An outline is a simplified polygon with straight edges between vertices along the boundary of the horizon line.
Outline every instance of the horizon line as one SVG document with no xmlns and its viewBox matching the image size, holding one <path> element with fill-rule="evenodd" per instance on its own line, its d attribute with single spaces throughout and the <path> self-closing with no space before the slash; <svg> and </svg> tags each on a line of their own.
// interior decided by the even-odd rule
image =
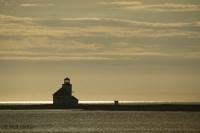
<svg viewBox="0 0 200 133">
<path fill-rule="evenodd" d="M 118 101 L 120 105 L 121 104 L 200 104 L 200 101 L 189 102 L 187 101 L 132 101 L 114 100 L 110 101 L 112 100 L 99 101 L 101 100 L 92 100 L 90 101 L 86 100 L 82 100 L 77 103 L 82 104 L 114 104 L 115 101 Z M 0 104 L 53 104 L 53 101 L 0 101 Z"/>
</svg>

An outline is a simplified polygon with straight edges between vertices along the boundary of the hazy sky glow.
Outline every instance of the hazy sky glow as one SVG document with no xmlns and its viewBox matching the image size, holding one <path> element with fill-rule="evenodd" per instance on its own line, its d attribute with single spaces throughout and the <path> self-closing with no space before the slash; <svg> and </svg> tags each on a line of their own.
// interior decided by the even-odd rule
<svg viewBox="0 0 200 133">
<path fill-rule="evenodd" d="M 57 90 L 61 85 L 65 76 L 69 76 L 71 78 L 75 95 L 81 100 L 112 100 L 116 99 L 120 100 L 153 101 L 200 101 L 200 14 L 200 0 L 92 0 L 0 0 L 0 101 L 37 100 L 51 100 L 53 92 Z"/>
</svg>

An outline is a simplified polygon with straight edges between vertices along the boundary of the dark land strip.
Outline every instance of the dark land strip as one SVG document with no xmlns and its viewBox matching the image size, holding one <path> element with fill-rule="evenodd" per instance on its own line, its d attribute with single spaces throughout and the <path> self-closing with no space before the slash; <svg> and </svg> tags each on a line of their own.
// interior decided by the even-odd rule
<svg viewBox="0 0 200 133">
<path fill-rule="evenodd" d="M 0 104 L 0 110 L 23 110 L 42 109 L 70 109 L 89 110 L 96 110 L 115 111 L 200 111 L 200 104 L 171 104 L 167 103 L 169 104 L 126 104 L 119 105 L 109 104 L 79 104 L 75 106 L 61 106 L 50 104 Z"/>
</svg>

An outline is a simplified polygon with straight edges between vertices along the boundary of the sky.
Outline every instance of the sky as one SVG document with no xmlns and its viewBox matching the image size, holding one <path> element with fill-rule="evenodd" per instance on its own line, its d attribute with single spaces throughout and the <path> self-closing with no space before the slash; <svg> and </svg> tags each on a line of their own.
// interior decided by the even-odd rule
<svg viewBox="0 0 200 133">
<path fill-rule="evenodd" d="M 161 101 L 184 102 L 200 102 L 200 0 L 0 0 L 0 101 L 48 101 L 52 100 L 52 94 L 60 88 L 65 77 L 70 77 L 73 85 L 73 94 L 80 100 L 112 100 L 135 101 Z"/>
</svg>

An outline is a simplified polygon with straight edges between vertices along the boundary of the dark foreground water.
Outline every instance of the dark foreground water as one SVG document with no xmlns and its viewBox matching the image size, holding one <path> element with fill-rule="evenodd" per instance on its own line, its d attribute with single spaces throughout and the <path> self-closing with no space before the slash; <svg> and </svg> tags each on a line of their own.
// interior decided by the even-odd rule
<svg viewBox="0 0 200 133">
<path fill-rule="evenodd" d="M 74 133 L 93 132 L 97 133 L 101 132 L 114 133 L 162 133 L 168 132 L 181 133 L 200 133 L 200 112 L 177 112 L 147 111 L 141 112 L 143 111 L 91 111 L 69 110 L 0 110 L 0 132 L 4 133 L 10 133 L 14 132 L 18 133 L 35 132 L 39 133 L 54 132 L 65 132 Z"/>
</svg>

